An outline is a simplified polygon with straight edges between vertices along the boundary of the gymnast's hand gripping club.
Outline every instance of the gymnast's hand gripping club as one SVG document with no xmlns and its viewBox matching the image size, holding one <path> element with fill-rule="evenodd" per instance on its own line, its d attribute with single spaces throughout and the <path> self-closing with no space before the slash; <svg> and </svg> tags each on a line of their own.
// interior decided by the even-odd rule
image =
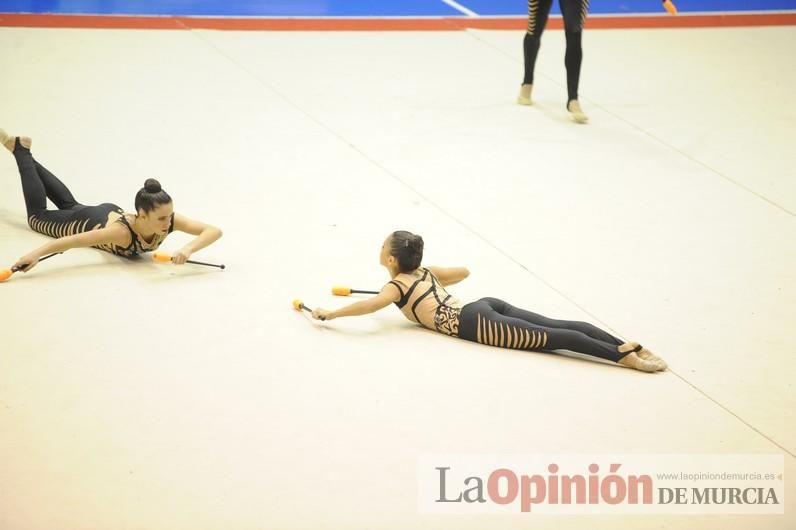
<svg viewBox="0 0 796 530">
<path fill-rule="evenodd" d="M 30 264 L 25 264 L 22 266 L 15 266 L 9 269 L 5 269 L 0 272 L 0 282 L 6 281 L 15 273 L 20 271 L 24 271 Z M 40 262 L 62 253 L 60 252 L 56 252 L 43 257 L 37 260 Z"/>
<path fill-rule="evenodd" d="M 293 306 L 295 310 L 299 311 L 304 310 L 312 314 L 314 318 L 317 318 L 323 321 L 327 319 L 324 316 L 320 315 L 316 317 L 315 312 L 310 308 L 303 304 L 302 300 L 296 299 L 293 302 Z"/>
<path fill-rule="evenodd" d="M 161 262 L 172 262 L 172 256 L 164 253 L 157 252 L 153 254 L 153 260 Z M 191 260 L 186 260 L 185 263 L 220 268 L 218 269 L 225 270 L 225 264 L 214 264 L 202 262 Z"/>
</svg>

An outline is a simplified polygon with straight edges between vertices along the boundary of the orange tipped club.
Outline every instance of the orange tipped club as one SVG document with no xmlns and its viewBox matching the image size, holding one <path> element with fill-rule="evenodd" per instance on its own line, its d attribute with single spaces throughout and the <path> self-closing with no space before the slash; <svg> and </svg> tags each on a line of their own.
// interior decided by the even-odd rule
<svg viewBox="0 0 796 530">
<path fill-rule="evenodd" d="M 339 296 L 349 296 L 352 294 L 372 294 L 374 295 L 379 294 L 379 291 L 363 290 L 357 289 L 353 289 L 349 287 L 341 286 L 334 286 L 332 289 L 332 294 Z"/>
<path fill-rule="evenodd" d="M 26 268 L 29 264 L 23 264 L 23 265 L 9 269 L 0 270 L 0 282 L 5 282 L 15 273 Z M 37 261 L 41 262 L 50 258 L 57 255 L 61 254 L 63 252 L 57 252 L 44 256 Z"/>
<path fill-rule="evenodd" d="M 153 255 L 153 260 L 166 263 L 172 261 L 172 256 L 166 253 L 155 252 Z M 214 264 L 202 262 L 191 260 L 186 260 L 186 263 L 210 267 L 214 267 L 222 270 L 226 269 L 224 264 Z"/>
</svg>

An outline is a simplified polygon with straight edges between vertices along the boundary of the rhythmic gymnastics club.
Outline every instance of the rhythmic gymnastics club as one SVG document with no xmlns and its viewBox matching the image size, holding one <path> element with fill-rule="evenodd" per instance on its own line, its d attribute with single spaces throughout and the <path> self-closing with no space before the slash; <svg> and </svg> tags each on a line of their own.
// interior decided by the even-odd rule
<svg viewBox="0 0 796 530">
<path fill-rule="evenodd" d="M 663 6 L 669 14 L 673 15 L 677 15 L 678 11 L 677 8 L 674 3 L 669 0 L 663 0 Z"/>
<path fill-rule="evenodd" d="M 25 264 L 19 267 L 16 266 L 9 269 L 5 269 L 0 271 L 0 282 L 4 282 L 8 280 L 13 274 L 22 270 L 30 264 Z M 56 252 L 43 257 L 38 260 L 40 262 L 62 253 L 63 252 Z"/>
<path fill-rule="evenodd" d="M 157 252 L 153 254 L 153 260 L 161 262 L 169 262 L 172 260 L 172 256 L 168 254 Z M 222 270 L 226 269 L 225 268 L 225 264 L 219 264 L 221 265 L 190 260 L 186 260 L 186 263 L 192 264 L 212 267 L 216 267 Z"/>
<path fill-rule="evenodd" d="M 293 300 L 293 306 L 295 310 L 299 311 L 304 310 L 310 313 L 312 313 L 312 309 L 303 304 L 303 303 L 300 299 L 297 299 Z M 324 321 L 327 318 L 323 317 L 320 317 L 320 320 Z"/>
<path fill-rule="evenodd" d="M 339 296 L 348 296 L 352 294 L 379 294 L 379 291 L 374 291 L 353 289 L 349 287 L 339 286 L 334 286 L 332 289 L 332 294 Z"/>
</svg>

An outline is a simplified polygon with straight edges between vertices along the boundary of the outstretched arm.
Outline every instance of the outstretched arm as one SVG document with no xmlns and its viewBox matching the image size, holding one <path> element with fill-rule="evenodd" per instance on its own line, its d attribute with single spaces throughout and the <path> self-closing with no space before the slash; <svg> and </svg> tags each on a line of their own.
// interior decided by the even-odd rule
<svg viewBox="0 0 796 530">
<path fill-rule="evenodd" d="M 329 320 L 340 317 L 351 316 L 358 316 L 372 313 L 384 308 L 390 304 L 399 300 L 400 294 L 397 288 L 392 284 L 387 284 L 382 289 L 379 294 L 369 299 L 360 301 L 343 307 L 337 310 L 331 311 L 321 308 L 317 308 L 312 312 L 312 316 L 316 319 Z"/>
<path fill-rule="evenodd" d="M 15 263 L 14 267 L 26 272 L 32 269 L 38 262 L 41 257 L 49 254 L 63 252 L 70 249 L 96 246 L 106 244 L 114 244 L 122 246 L 129 244 L 129 232 L 118 223 L 108 227 L 81 233 L 53 240 L 24 256 Z"/>
<path fill-rule="evenodd" d="M 193 220 L 176 213 L 174 215 L 174 229 L 183 232 L 193 235 L 197 237 L 172 256 L 172 262 L 175 264 L 184 264 L 190 257 L 194 253 L 208 246 L 220 238 L 223 234 L 219 228 L 202 222 Z"/>
<path fill-rule="evenodd" d="M 451 268 L 429 266 L 431 267 L 427 267 L 437 278 L 443 286 L 455 284 L 463 280 L 469 276 L 469 270 L 464 267 L 449 267 Z"/>
</svg>

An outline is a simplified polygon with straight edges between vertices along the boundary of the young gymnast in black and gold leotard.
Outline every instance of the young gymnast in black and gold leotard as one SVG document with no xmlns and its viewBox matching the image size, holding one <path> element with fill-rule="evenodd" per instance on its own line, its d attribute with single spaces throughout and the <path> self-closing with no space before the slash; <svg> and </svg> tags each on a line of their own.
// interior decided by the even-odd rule
<svg viewBox="0 0 796 530">
<path fill-rule="evenodd" d="M 340 317 L 369 314 L 394 303 L 408 319 L 434 331 L 472 341 L 499 347 L 531 351 L 569 350 L 609 360 L 625 366 L 648 372 L 666 370 L 665 362 L 637 343 L 623 341 L 589 323 L 573 321 L 554 320 L 513 306 L 497 298 L 486 298 L 464 305 L 446 291 L 445 287 L 465 279 L 470 274 L 466 268 L 421 267 L 424 243 L 421 237 L 404 231 L 397 231 L 388 236 L 381 249 L 380 263 L 387 268 L 392 278 L 374 298 L 354 303 L 334 311 L 319 308 L 312 312 L 314 318 L 328 320 Z"/>
<path fill-rule="evenodd" d="M 0 128 L 0 142 L 14 155 L 19 169 L 26 206 L 28 223 L 33 230 L 57 239 L 20 258 L 14 266 L 26 272 L 35 266 L 40 258 L 46 255 L 80 247 L 95 247 L 123 257 L 133 257 L 142 253 L 156 250 L 174 229 L 198 236 L 171 257 L 174 264 L 184 264 L 193 253 L 213 243 L 223 234 L 218 228 L 174 213 L 172 200 L 155 179 L 148 179 L 135 198 L 136 214 L 128 214 L 114 204 L 106 203 L 95 206 L 86 206 L 77 202 L 70 191 L 59 179 L 32 157 L 30 138 L 9 136 Z M 56 210 L 47 209 L 47 198 L 55 204 Z"/>
</svg>

